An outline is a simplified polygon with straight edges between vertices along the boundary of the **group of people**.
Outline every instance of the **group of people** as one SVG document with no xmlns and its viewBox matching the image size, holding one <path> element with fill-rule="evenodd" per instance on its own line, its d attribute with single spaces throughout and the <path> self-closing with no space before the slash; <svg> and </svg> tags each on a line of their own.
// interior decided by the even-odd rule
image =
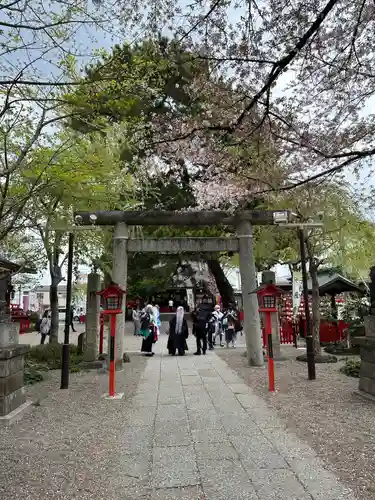
<svg viewBox="0 0 375 500">
<path fill-rule="evenodd" d="M 192 312 L 193 328 L 193 334 L 196 338 L 197 350 L 194 354 L 197 355 L 206 354 L 207 348 L 211 351 L 218 342 L 222 347 L 231 345 L 236 348 L 236 342 L 237 332 L 241 331 L 242 329 L 236 309 L 231 303 L 228 308 L 222 311 L 219 305 L 216 305 L 212 311 L 212 306 L 206 303 L 202 303 Z M 148 304 L 143 310 L 133 310 L 134 335 L 141 336 L 142 338 L 141 352 L 148 356 L 153 356 L 152 348 L 154 343 L 158 340 L 161 324 L 159 307 Z M 167 350 L 171 356 L 177 354 L 183 356 L 188 349 L 187 342 L 189 334 L 189 330 L 184 308 L 180 306 L 169 323 Z"/>
<path fill-rule="evenodd" d="M 141 352 L 148 356 L 153 356 L 152 347 L 154 343 L 158 340 L 161 324 L 159 306 L 148 304 L 142 310 L 138 309 L 133 309 L 133 313 L 134 335 L 143 337 L 142 338 Z"/>
<path fill-rule="evenodd" d="M 192 312 L 193 326 L 193 333 L 196 337 L 197 349 L 195 355 L 205 354 L 207 349 L 212 350 L 218 341 L 222 347 L 228 346 L 236 347 L 237 332 L 241 331 L 242 329 L 238 314 L 236 309 L 231 303 L 226 310 L 221 311 L 220 305 L 216 305 L 212 312 L 206 304 L 202 304 Z"/>
</svg>

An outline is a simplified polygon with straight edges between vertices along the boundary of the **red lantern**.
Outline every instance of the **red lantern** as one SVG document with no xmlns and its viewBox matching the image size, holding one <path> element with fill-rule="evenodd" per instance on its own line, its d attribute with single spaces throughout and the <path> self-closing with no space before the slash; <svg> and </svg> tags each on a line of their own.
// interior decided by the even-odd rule
<svg viewBox="0 0 375 500">
<path fill-rule="evenodd" d="M 283 290 L 271 284 L 266 285 L 261 285 L 256 291 L 258 300 L 259 310 L 260 313 L 264 313 L 265 319 L 265 335 L 267 340 L 268 368 L 269 389 L 270 393 L 275 391 L 275 381 L 274 364 L 272 344 L 272 332 L 271 313 L 277 313 L 277 305 L 279 297 L 283 294 Z"/>
<path fill-rule="evenodd" d="M 270 284 L 268 285 L 264 285 L 260 287 L 256 290 L 257 296 L 258 298 L 259 312 L 277 312 L 277 304 L 278 298 L 283 294 L 283 290 L 274 285 Z"/>
<path fill-rule="evenodd" d="M 116 322 L 117 313 L 118 314 L 122 313 L 122 307 L 123 297 L 126 292 L 117 284 L 112 282 L 109 286 L 97 294 L 101 296 L 103 309 L 102 314 L 108 314 L 110 317 L 110 342 L 109 385 L 109 398 L 115 398 L 115 344 Z"/>
<path fill-rule="evenodd" d="M 103 314 L 120 314 L 122 311 L 122 305 L 123 297 L 126 292 L 117 284 L 112 282 L 109 286 L 97 294 L 100 295 L 103 309 Z"/>
</svg>

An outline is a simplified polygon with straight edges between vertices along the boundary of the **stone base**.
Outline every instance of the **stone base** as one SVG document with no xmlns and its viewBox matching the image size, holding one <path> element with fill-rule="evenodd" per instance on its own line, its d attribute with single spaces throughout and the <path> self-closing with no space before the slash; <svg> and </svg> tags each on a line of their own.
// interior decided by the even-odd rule
<svg viewBox="0 0 375 500">
<path fill-rule="evenodd" d="M 324 353 L 317 355 L 314 356 L 315 363 L 335 363 L 338 361 L 336 356 L 328 354 L 322 354 Z M 308 361 L 307 353 L 303 353 L 305 354 L 298 355 L 296 358 L 297 361 L 306 362 Z"/>
<path fill-rule="evenodd" d="M 375 396 L 375 338 L 370 336 L 371 337 L 364 336 L 366 337 L 357 337 L 356 339 L 357 345 L 360 345 L 361 363 L 359 385 L 359 393 Z"/>
<path fill-rule="evenodd" d="M 0 322 L 0 349 L 5 348 L 11 345 L 17 345 L 19 342 L 19 327 L 20 327 L 19 323 L 7 322 Z"/>
<path fill-rule="evenodd" d="M 104 372 L 108 371 L 109 369 L 109 365 L 107 361 L 107 354 L 102 354 L 101 356 L 100 354 L 100 359 L 95 363 L 101 363 L 101 366 L 97 366 L 98 369 L 103 371 Z M 115 363 L 115 370 L 116 372 L 120 372 L 124 370 L 123 364 L 123 360 L 116 360 Z"/>
<path fill-rule="evenodd" d="M 364 391 L 360 390 L 356 390 L 352 392 L 355 393 L 353 394 L 363 399 L 365 399 L 374 403 L 375 403 L 375 396 Z"/>
<path fill-rule="evenodd" d="M 375 316 L 372 314 L 364 317 L 364 321 L 365 331 L 366 337 L 371 338 L 375 340 Z"/>
<path fill-rule="evenodd" d="M 124 367 L 123 369 L 123 361 L 122 359 L 118 359 L 116 360 L 115 361 L 115 370 L 118 371 L 123 371 Z"/>
<path fill-rule="evenodd" d="M 8 345 L 0 350 L 0 417 L 6 417 L 11 414 L 26 403 L 26 396 L 24 387 L 24 355 L 29 351 L 29 346 L 21 345 Z"/>
<path fill-rule="evenodd" d="M 85 370 L 93 370 L 102 369 L 103 367 L 103 361 L 97 360 L 93 361 L 84 361 L 79 365 Z"/>
<path fill-rule="evenodd" d="M 276 356 L 274 354 L 274 358 L 273 358 L 275 362 L 279 362 L 286 361 L 289 359 L 287 357 L 282 355 Z"/>
<path fill-rule="evenodd" d="M 124 393 L 115 393 L 115 395 L 113 396 L 109 396 L 109 394 L 107 393 L 103 395 L 102 398 L 108 400 L 119 400 L 123 398 L 124 397 Z"/>
<path fill-rule="evenodd" d="M 30 411 L 32 407 L 32 403 L 31 399 L 26 401 L 20 406 L 19 406 L 14 410 L 4 416 L 0 416 L 0 427 L 6 427 L 20 420 L 26 412 Z"/>
</svg>

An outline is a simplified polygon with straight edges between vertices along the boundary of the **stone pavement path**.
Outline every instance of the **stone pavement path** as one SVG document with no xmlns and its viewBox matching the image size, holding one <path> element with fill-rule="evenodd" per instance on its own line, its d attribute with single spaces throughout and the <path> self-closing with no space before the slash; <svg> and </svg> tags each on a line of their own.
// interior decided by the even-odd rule
<svg viewBox="0 0 375 500">
<path fill-rule="evenodd" d="M 128 488 L 124 490 L 125 498 L 161 500 L 183 499 L 192 500 L 356 500 L 351 492 L 341 484 L 333 474 L 326 470 L 311 448 L 285 429 L 275 414 L 218 356 L 211 352 L 204 356 L 193 356 L 194 348 L 192 338 L 189 342 L 189 353 L 184 357 L 171 357 L 166 354 L 166 336 L 162 335 L 155 347 L 155 356 L 149 360 L 132 402 L 131 427 L 124 428 L 123 442 L 133 459 L 124 463 L 126 470 L 122 472 L 129 474 Z"/>
</svg>

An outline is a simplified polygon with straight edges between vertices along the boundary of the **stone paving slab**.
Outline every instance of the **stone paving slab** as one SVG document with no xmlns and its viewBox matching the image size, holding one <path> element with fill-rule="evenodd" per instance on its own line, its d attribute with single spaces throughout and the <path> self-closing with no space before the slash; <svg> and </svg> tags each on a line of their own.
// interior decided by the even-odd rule
<svg viewBox="0 0 375 500">
<path fill-rule="evenodd" d="M 202 483 L 204 492 L 208 500 L 258 500 L 254 486 L 246 473 L 242 468 L 240 460 L 229 460 L 225 459 L 209 460 L 198 460 Z"/>
<path fill-rule="evenodd" d="M 162 424 L 155 428 L 155 432 L 154 437 L 156 446 L 183 446 L 188 445 L 192 443 L 192 437 L 188 426 L 188 422 L 186 420 L 186 425 L 181 424 L 181 422 L 175 423 L 172 427 L 170 422 L 166 422 Z"/>
<path fill-rule="evenodd" d="M 285 469 L 277 470 L 260 469 L 249 471 L 249 476 L 256 490 L 259 500 L 311 500 L 311 495 L 305 490 L 303 486 L 298 480 L 291 470 Z"/>
<path fill-rule="evenodd" d="M 148 426 L 138 427 L 140 426 L 127 426 L 122 434 L 120 443 L 122 444 L 123 453 L 131 455 L 134 454 L 139 454 L 148 455 L 152 449 L 153 439 L 153 435 L 149 431 L 150 427 Z"/>
<path fill-rule="evenodd" d="M 182 384 L 183 386 L 192 385 L 194 386 L 203 384 L 202 383 L 202 378 L 197 375 L 182 375 L 181 378 Z"/>
<path fill-rule="evenodd" d="M 205 500 L 206 498 L 200 485 L 193 486 L 178 488 L 167 488 L 157 489 L 153 492 L 151 496 L 151 500 Z"/>
<path fill-rule="evenodd" d="M 238 452 L 229 439 L 226 439 L 220 442 L 197 442 L 194 447 L 198 461 L 205 461 L 226 459 L 231 460 L 238 460 L 239 456 Z"/>
<path fill-rule="evenodd" d="M 183 419 L 187 419 L 187 412 L 186 407 L 179 405 L 169 405 L 159 404 L 156 414 L 156 421 L 161 420 L 168 421 L 170 420 L 174 421 Z"/>
<path fill-rule="evenodd" d="M 193 446 L 164 447 L 158 447 L 154 448 L 153 456 L 152 483 L 154 487 L 164 488 L 169 487 L 197 485 L 200 483 L 200 480 Z"/>
<path fill-rule="evenodd" d="M 193 345 L 185 357 L 171 357 L 166 354 L 166 337 L 160 339 L 155 348 L 156 354 L 149 361 L 141 384 L 148 384 L 153 377 L 157 377 L 159 385 L 156 407 L 152 407 L 151 415 L 155 418 L 152 428 L 150 415 L 143 417 L 138 413 L 134 413 L 137 421 L 150 422 L 150 430 L 153 434 L 153 446 L 149 499 L 234 500 L 338 500 L 356 500 L 333 474 L 324 469 L 311 448 L 285 429 L 274 412 L 213 352 L 201 357 L 191 355 Z M 148 404 L 156 398 L 148 400 L 143 392 L 137 392 L 133 403 Z M 144 406 L 142 411 L 146 412 L 150 407 Z M 141 448 L 147 450 L 147 441 Z M 134 443 L 130 449 L 137 449 Z"/>
</svg>

